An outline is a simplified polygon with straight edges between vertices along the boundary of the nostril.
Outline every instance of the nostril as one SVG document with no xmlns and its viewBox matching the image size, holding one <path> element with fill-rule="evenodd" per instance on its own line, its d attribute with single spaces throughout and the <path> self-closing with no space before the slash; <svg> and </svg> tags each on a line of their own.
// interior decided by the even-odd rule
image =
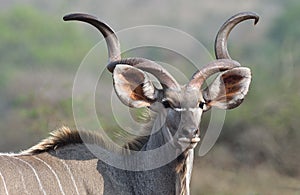
<svg viewBox="0 0 300 195">
<path fill-rule="evenodd" d="M 195 128 L 192 132 L 192 137 L 196 137 L 200 135 L 200 130 L 197 128 L 196 130 Z"/>
<path fill-rule="evenodd" d="M 182 134 L 186 137 L 190 138 L 190 139 L 198 137 L 200 133 L 200 131 L 197 127 L 197 129 L 188 129 L 190 130 L 184 129 L 182 130 Z"/>
</svg>

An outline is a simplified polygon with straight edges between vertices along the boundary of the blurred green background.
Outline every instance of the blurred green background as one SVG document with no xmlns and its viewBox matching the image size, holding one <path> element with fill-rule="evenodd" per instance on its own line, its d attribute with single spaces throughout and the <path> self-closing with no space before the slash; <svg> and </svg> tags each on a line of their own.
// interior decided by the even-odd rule
<svg viewBox="0 0 300 195">
<path fill-rule="evenodd" d="M 72 89 L 77 69 L 85 56 L 93 46 L 102 39 L 95 30 L 86 25 L 75 23 L 64 23 L 61 17 L 70 12 L 85 12 L 95 15 L 104 20 L 117 31 L 125 28 L 149 24 L 169 26 L 186 32 L 198 39 L 213 54 L 213 42 L 218 29 L 227 18 L 240 11 L 255 11 L 261 16 L 258 26 L 253 27 L 252 22 L 246 22 L 238 26 L 230 36 L 229 47 L 231 56 L 242 64 L 252 69 L 253 77 L 250 92 L 242 105 L 234 110 L 228 111 L 222 133 L 213 149 L 205 156 L 196 158 L 192 181 L 192 194 L 300 194 L 300 129 L 300 90 L 299 86 L 300 78 L 300 1 L 258 0 L 237 2 L 233 0 L 201 1 L 196 0 L 186 1 L 139 1 L 135 0 L 123 1 L 119 0 L 115 1 L 36 1 L 32 0 L 20 1 L 1 1 L 0 17 L 0 152 L 20 151 L 29 147 L 48 135 L 50 131 L 64 125 L 75 127 L 72 108 Z M 110 129 L 119 128 L 114 121 L 105 115 L 107 105 L 95 102 L 104 127 Z M 99 88 L 96 97 L 108 96 L 107 91 Z M 105 72 L 103 76 L 107 78 L 107 88 L 111 89 L 110 73 Z M 142 51 L 142 56 L 154 59 L 153 52 Z M 210 120 L 206 116 L 203 120 L 203 128 Z M 106 52 L 98 54 L 106 62 Z M 82 82 L 88 85 L 90 79 L 88 75 L 86 80 Z M 164 59 L 167 63 L 173 59 Z M 189 65 L 180 65 L 188 69 Z"/>
</svg>

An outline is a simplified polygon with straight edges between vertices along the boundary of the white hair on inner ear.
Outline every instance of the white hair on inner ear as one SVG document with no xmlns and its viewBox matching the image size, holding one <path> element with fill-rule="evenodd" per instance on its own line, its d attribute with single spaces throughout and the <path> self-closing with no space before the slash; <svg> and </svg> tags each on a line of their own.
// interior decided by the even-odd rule
<svg viewBox="0 0 300 195">
<path fill-rule="evenodd" d="M 132 107 L 136 108 L 147 107 L 145 106 L 150 106 L 150 103 L 143 101 L 138 100 L 134 101 L 130 101 L 129 105 Z"/>
<path fill-rule="evenodd" d="M 148 98 L 152 100 L 155 100 L 156 99 L 155 88 L 153 84 L 150 80 L 148 76 L 145 73 L 144 76 L 145 74 L 145 79 L 143 85 L 143 89 L 144 95 Z"/>
</svg>

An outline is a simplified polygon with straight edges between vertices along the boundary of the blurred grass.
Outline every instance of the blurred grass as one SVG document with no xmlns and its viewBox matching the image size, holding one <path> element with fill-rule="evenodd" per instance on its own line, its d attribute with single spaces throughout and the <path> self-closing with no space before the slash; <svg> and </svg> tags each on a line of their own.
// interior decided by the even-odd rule
<svg viewBox="0 0 300 195">
<path fill-rule="evenodd" d="M 50 66 L 68 70 L 74 68 L 74 64 L 78 64 L 81 60 L 85 53 L 89 48 L 89 40 L 84 38 L 85 36 L 78 31 L 74 26 L 64 24 L 60 21 L 49 20 L 51 16 L 41 12 L 31 7 L 24 6 L 20 7 L 17 6 L 0 14 L 1 21 L 0 26 L 0 57 L 1 67 L 6 66 L 20 68 L 41 68 Z"/>
<path fill-rule="evenodd" d="M 193 194 L 300 194 L 300 133 L 299 129 L 300 123 L 300 92 L 299 88 L 300 78 L 300 25 L 298 25 L 300 16 L 300 3 L 296 1 L 267 1 L 271 4 L 276 3 L 280 9 L 275 18 L 266 24 L 263 17 L 257 27 L 245 38 L 243 33 L 231 37 L 230 53 L 243 64 L 251 68 L 253 76 L 250 92 L 244 102 L 239 108 L 227 112 L 224 127 L 217 144 L 209 154 L 196 160 L 192 179 Z M 76 71 L 81 61 L 97 39 L 80 28 L 76 25 L 67 25 L 57 20 L 48 12 L 41 11 L 38 6 L 15 6 L 0 13 L 0 134 L 0 151 L 17 151 L 27 148 L 47 135 L 49 131 L 64 125 L 75 127 L 72 110 L 72 85 Z M 96 102 L 99 119 L 105 129 L 120 129 L 119 125 L 111 117 L 107 110 L 111 102 L 104 105 L 101 103 L 107 100 L 111 84 L 109 79 L 108 84 L 95 96 L 103 101 Z M 213 40 L 211 29 L 201 34 L 203 29 L 194 24 L 203 25 L 194 14 L 181 16 L 189 19 L 185 27 L 205 43 Z M 164 18 L 163 24 L 180 25 L 180 21 L 176 14 Z M 153 50 L 144 50 L 143 55 L 155 58 Z M 133 116 L 143 114 L 142 110 L 134 110 L 129 112 Z M 204 130 L 209 121 L 209 117 L 205 115 L 202 126 Z M 82 116 L 88 123 L 90 119 L 82 111 Z M 83 98 L 82 105 L 83 110 L 88 104 Z M 100 53 L 98 58 L 106 58 L 106 53 Z M 130 136 L 121 131 L 117 136 Z M 101 8 L 100 14 L 108 12 L 105 8 Z M 122 18 L 131 18 L 131 12 Z M 187 14 L 190 9 L 186 9 L 182 12 Z M 164 58 L 164 52 L 157 57 Z M 119 116 L 126 120 L 128 116 Z M 211 17 L 212 23 L 217 18 Z M 259 33 L 260 24 L 263 28 Z M 162 16 L 156 15 L 156 20 Z M 264 17 L 269 17 L 263 12 Z M 211 16 L 210 11 L 207 16 Z"/>
</svg>

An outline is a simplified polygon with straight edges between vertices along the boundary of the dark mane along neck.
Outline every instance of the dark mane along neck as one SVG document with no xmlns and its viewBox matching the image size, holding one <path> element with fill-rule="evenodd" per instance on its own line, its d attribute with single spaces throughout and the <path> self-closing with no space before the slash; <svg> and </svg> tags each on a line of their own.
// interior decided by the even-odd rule
<svg viewBox="0 0 300 195">
<path fill-rule="evenodd" d="M 71 130 L 70 128 L 66 127 L 62 127 L 58 129 L 51 132 L 49 137 L 43 140 L 37 144 L 26 150 L 20 153 L 26 155 L 32 155 L 50 151 L 51 150 L 56 150 L 60 148 L 68 145 L 77 144 L 91 144 L 100 146 L 104 147 L 108 149 L 114 150 L 113 144 L 109 143 L 105 139 L 105 138 L 96 132 L 88 131 Z M 128 141 L 124 146 L 125 149 L 134 150 L 138 151 L 145 145 L 148 140 L 149 136 L 142 136 Z"/>
<path fill-rule="evenodd" d="M 190 166 L 187 164 L 188 152 L 186 151 L 185 150 L 182 154 L 177 157 L 177 162 L 176 171 L 179 176 L 180 182 L 181 183 L 179 183 L 181 187 L 180 188 L 180 193 L 178 194 L 182 195 L 186 194 L 186 187 L 187 177 L 188 167 L 186 166 Z"/>
<path fill-rule="evenodd" d="M 28 149 L 20 153 L 22 155 L 33 155 L 51 151 L 56 150 L 68 145 L 77 144 L 92 144 L 107 148 L 108 149 L 114 150 L 113 146 L 106 141 L 103 137 L 95 132 L 89 131 L 84 131 L 72 130 L 67 127 L 62 127 L 50 133 L 50 136 L 39 143 Z M 184 194 L 186 189 L 187 165 L 186 163 L 188 155 L 188 151 L 185 151 L 174 160 L 175 164 L 175 171 L 178 175 L 179 183 L 181 191 L 180 194 Z M 130 150 L 138 151 L 142 149 L 149 140 L 149 136 L 141 136 L 134 139 L 128 141 L 123 147 L 126 154 L 130 154 Z"/>
<path fill-rule="evenodd" d="M 81 144 L 85 143 L 86 144 L 105 145 L 105 142 L 102 136 L 94 132 L 85 131 L 71 130 L 70 128 L 66 127 L 62 127 L 52 132 L 51 132 L 49 137 L 45 139 L 44 139 L 40 142 L 32 147 L 22 152 L 21 154 L 28 155 L 38 154 L 43 152 L 47 152 L 51 150 L 55 150 L 61 148 L 61 147 L 73 144 Z"/>
</svg>

